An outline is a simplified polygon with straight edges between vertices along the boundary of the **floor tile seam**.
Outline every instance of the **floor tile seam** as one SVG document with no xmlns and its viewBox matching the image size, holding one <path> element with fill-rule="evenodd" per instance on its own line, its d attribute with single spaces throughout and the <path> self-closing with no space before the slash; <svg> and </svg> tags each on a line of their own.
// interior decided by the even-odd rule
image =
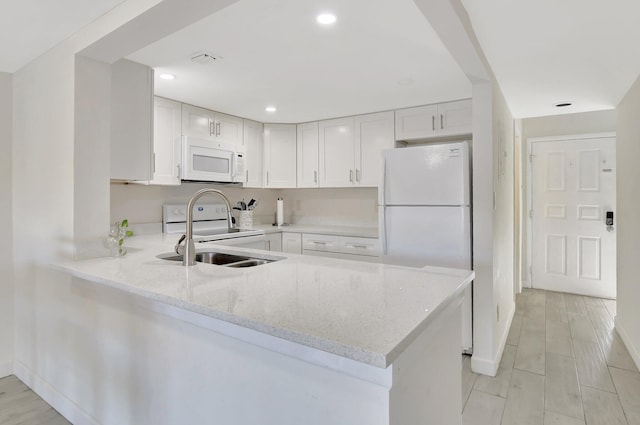
<svg viewBox="0 0 640 425">
<path fill-rule="evenodd" d="M 607 358 L 606 353 L 598 337 L 595 343 L 603 358 L 607 373 L 612 384 L 616 389 L 615 393 L 617 396 L 617 388 L 615 387 L 615 383 L 609 369 L 608 359 Z M 610 391 L 586 385 L 584 385 L 590 388 L 599 389 L 603 391 L 610 392 Z M 575 356 L 576 350 L 574 345 L 574 341 L 572 338 L 572 346 Z M 577 367 L 577 354 L 575 359 L 576 365 L 576 369 Z M 578 374 L 578 381 L 581 386 L 580 378 Z"/>
<path fill-rule="evenodd" d="M 498 397 L 506 401 L 508 397 L 509 391 L 508 389 L 507 392 L 507 396 L 503 397 L 499 395 L 492 393 L 489 392 L 482 389 L 473 388 L 471 392 L 475 391 L 480 392 L 484 394 L 496 397 Z"/>
<path fill-rule="evenodd" d="M 631 372 L 640 375 L 640 371 L 636 370 L 631 370 L 623 368 L 617 366 L 609 365 L 607 363 L 608 368 L 611 368 L 616 369 L 622 372 Z"/>
<path fill-rule="evenodd" d="M 523 372 L 531 373 L 536 375 L 546 377 L 546 375 L 545 373 L 541 373 L 543 374 L 537 372 L 525 369 L 522 369 L 518 367 L 514 367 L 516 366 L 514 364 L 513 370 L 517 370 Z M 546 367 L 546 360 L 545 362 L 545 369 Z"/>
<path fill-rule="evenodd" d="M 620 398 L 618 394 L 614 394 L 615 395 L 617 400 L 618 400 L 619 405 L 624 417 L 626 423 L 629 424 L 629 420 L 627 417 L 627 413 L 626 413 Z M 605 391 L 600 389 L 594 388 L 587 386 L 580 385 L 580 390 L 582 395 L 582 387 L 588 388 L 592 390 L 599 391 L 609 394 L 613 394 L 611 392 Z M 584 412 L 584 401 L 583 403 L 583 414 Z M 586 421 L 586 413 L 585 415 L 585 423 Z"/>
</svg>

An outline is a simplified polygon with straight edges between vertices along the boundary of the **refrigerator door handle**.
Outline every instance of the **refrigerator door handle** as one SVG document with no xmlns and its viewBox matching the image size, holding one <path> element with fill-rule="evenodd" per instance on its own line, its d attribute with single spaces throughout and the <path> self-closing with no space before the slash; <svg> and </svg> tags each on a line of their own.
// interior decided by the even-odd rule
<svg viewBox="0 0 640 425">
<path fill-rule="evenodd" d="M 387 255 L 387 221 L 386 206 L 382 206 L 381 210 L 382 216 L 381 218 L 382 222 L 381 233 L 380 237 L 382 244 L 382 253 L 383 255 Z"/>
</svg>

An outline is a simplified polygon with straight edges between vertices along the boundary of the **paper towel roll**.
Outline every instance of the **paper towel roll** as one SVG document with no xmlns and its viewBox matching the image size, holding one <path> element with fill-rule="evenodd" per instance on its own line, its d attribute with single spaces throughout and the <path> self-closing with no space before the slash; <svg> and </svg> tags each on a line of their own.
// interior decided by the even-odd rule
<svg viewBox="0 0 640 425">
<path fill-rule="evenodd" d="M 283 200 L 282 198 L 278 198 L 277 202 L 276 213 L 276 225 L 281 226 L 284 222 Z"/>
</svg>

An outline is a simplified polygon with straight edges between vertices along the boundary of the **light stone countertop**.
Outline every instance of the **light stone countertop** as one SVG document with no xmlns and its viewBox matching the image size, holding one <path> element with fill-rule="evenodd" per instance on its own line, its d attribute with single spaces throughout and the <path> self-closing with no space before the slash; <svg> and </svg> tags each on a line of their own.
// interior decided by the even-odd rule
<svg viewBox="0 0 640 425">
<path fill-rule="evenodd" d="M 147 235 L 128 238 L 126 244 L 129 253 L 123 258 L 102 258 L 55 263 L 54 268 L 83 279 L 102 284 L 187 310 L 380 368 L 385 368 L 426 328 L 437 313 L 459 297 L 473 278 L 473 272 L 442 268 L 422 269 L 276 252 L 269 252 L 230 247 L 220 247 L 219 251 L 261 254 L 266 257 L 285 257 L 282 260 L 250 268 L 232 268 L 199 263 L 195 266 L 185 267 L 179 262 L 158 259 L 157 254 L 172 252 L 176 235 Z"/>
</svg>

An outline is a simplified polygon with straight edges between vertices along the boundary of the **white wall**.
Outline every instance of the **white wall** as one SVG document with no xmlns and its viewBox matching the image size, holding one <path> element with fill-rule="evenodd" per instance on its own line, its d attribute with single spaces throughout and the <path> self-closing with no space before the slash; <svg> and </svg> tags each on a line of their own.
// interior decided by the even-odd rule
<svg viewBox="0 0 640 425">
<path fill-rule="evenodd" d="M 12 75 L 5 73 L 0 73 L 0 221 L 3 227 L 0 239 L 0 378 L 13 373 L 13 287 L 14 283 L 13 272 L 12 237 L 13 233 L 12 226 L 12 118 Z"/>
<path fill-rule="evenodd" d="M 637 306 L 640 301 L 640 286 L 638 282 L 637 264 L 640 257 L 640 221 L 638 220 L 640 208 L 640 165 L 640 105 L 640 77 L 630 89 L 618 106 L 617 139 L 617 236 L 617 306 L 616 327 L 624 341 L 636 364 L 640 369 L 640 311 Z"/>
<path fill-rule="evenodd" d="M 521 279 L 525 286 L 529 287 L 528 240 L 527 228 L 528 216 L 527 178 L 529 166 L 527 146 L 527 140 L 531 138 L 596 133 L 615 132 L 617 127 L 617 110 L 604 110 L 600 111 L 530 118 L 522 119 L 522 134 L 520 150 L 521 154 L 520 160 L 522 165 L 521 184 L 523 188 L 521 208 L 521 221 L 523 228 L 521 251 Z"/>
</svg>

